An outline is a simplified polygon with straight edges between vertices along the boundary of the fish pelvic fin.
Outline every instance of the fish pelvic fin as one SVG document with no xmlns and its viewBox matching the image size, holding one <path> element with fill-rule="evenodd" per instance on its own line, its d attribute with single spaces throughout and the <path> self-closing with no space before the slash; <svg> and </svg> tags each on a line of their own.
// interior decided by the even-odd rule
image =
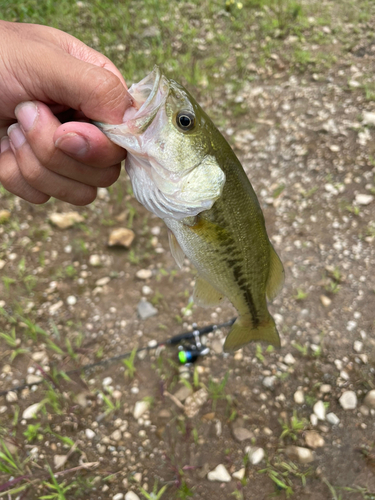
<svg viewBox="0 0 375 500">
<path fill-rule="evenodd" d="M 224 295 L 213 287 L 209 282 L 199 276 L 196 279 L 196 281 L 193 293 L 193 301 L 198 305 L 204 307 L 210 307 L 218 305 L 224 299 Z"/>
<path fill-rule="evenodd" d="M 172 231 L 168 228 L 168 238 L 171 252 L 179 268 L 181 269 L 184 261 L 185 256 L 184 252 L 181 248 L 175 236 Z"/>
<path fill-rule="evenodd" d="M 267 298 L 270 300 L 274 299 L 283 287 L 285 276 L 283 265 L 279 257 L 271 244 L 270 245 L 270 262 L 269 275 L 267 280 L 266 289 Z"/>
<path fill-rule="evenodd" d="M 255 328 L 252 323 L 250 315 L 246 315 L 238 318 L 233 325 L 226 339 L 224 346 L 224 351 L 229 352 L 237 350 L 252 341 L 263 341 L 278 347 L 280 346 L 280 338 L 274 321 L 271 315 L 269 315 L 266 321 L 260 324 Z"/>
</svg>

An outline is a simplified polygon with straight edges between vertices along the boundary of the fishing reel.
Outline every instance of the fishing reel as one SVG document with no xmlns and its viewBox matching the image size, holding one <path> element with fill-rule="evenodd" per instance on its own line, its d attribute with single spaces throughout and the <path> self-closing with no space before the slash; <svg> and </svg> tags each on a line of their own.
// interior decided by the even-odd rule
<svg viewBox="0 0 375 500">
<path fill-rule="evenodd" d="M 178 347 L 178 359 L 181 365 L 185 365 L 188 366 L 193 364 L 197 361 L 199 357 L 207 355 L 210 351 L 208 347 L 203 346 L 200 340 L 201 331 L 195 329 L 192 333 L 195 343 L 191 343 L 186 345 L 180 344 Z"/>
</svg>

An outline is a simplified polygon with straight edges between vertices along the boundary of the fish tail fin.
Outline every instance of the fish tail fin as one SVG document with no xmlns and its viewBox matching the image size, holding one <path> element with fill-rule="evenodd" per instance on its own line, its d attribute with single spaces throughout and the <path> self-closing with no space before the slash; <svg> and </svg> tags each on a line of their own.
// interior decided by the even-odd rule
<svg viewBox="0 0 375 500">
<path fill-rule="evenodd" d="M 226 339 L 224 346 L 224 351 L 227 352 L 234 351 L 239 349 L 251 341 L 264 341 L 275 346 L 280 346 L 280 339 L 274 320 L 271 315 L 268 315 L 267 319 L 255 328 L 252 323 L 250 315 L 239 317 L 233 325 Z"/>
</svg>

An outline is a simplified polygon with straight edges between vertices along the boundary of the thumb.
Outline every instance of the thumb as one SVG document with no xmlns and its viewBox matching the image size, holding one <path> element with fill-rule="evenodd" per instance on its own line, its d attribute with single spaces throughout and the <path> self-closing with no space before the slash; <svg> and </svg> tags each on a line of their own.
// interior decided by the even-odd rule
<svg viewBox="0 0 375 500">
<path fill-rule="evenodd" d="M 60 58 L 57 62 L 55 53 L 55 63 L 51 65 L 38 66 L 41 73 L 38 76 L 43 85 L 48 98 L 55 102 L 83 112 L 86 117 L 93 120 L 111 123 L 121 123 L 126 109 L 132 105 L 132 98 L 123 82 L 111 71 L 99 66 L 80 60 L 69 54 L 58 52 Z"/>
</svg>

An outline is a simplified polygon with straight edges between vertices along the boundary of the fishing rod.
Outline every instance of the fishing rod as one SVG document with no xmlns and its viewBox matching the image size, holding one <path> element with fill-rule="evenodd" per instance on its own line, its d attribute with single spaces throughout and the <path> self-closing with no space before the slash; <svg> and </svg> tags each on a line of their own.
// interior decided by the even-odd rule
<svg viewBox="0 0 375 500">
<path fill-rule="evenodd" d="M 165 346 L 175 346 L 179 344 L 179 349 L 178 358 L 181 364 L 187 364 L 194 363 L 199 357 L 204 356 L 209 353 L 209 349 L 201 345 L 200 337 L 218 329 L 232 326 L 236 319 L 235 317 L 230 320 L 219 324 L 212 324 L 198 329 L 196 324 L 193 324 L 193 331 L 184 332 L 150 346 L 142 347 L 136 350 L 136 354 L 145 351 L 149 351 Z M 129 358 L 133 351 L 131 351 L 96 362 L 87 364 L 77 368 L 64 372 L 67 376 L 84 371 L 87 371 L 93 368 L 106 365 L 117 362 L 123 359 Z M 33 386 L 37 386 L 45 382 L 45 377 L 40 380 L 32 383 L 26 383 L 7 390 L 0 391 L 0 397 L 6 395 L 11 392 L 19 391 Z M 194 344 L 183 345 L 190 340 L 195 340 Z"/>
</svg>

